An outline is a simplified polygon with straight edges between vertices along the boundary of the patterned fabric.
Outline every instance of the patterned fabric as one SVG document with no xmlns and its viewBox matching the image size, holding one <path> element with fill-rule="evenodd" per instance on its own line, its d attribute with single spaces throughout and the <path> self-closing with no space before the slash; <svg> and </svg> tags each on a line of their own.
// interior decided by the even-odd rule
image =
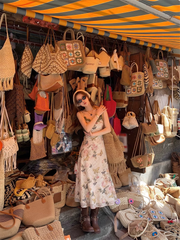
<svg viewBox="0 0 180 240">
<path fill-rule="evenodd" d="M 30 78 L 32 70 L 33 56 L 33 54 L 32 53 L 29 45 L 26 45 L 24 50 L 23 53 L 21 60 L 20 68 L 22 73 L 29 78 Z"/>
<path fill-rule="evenodd" d="M 116 195 L 113 183 L 109 172 L 106 153 L 103 138 L 102 136 L 93 137 L 89 136 L 85 136 L 80 150 L 77 169 L 76 183 L 75 194 L 75 201 L 80 203 L 83 208 L 90 206 L 92 210 L 93 209 L 99 207 L 103 207 L 109 205 L 114 205 L 116 199 Z M 103 127 L 103 121 L 100 117 L 93 127 L 92 132 L 100 131 Z M 89 119 L 85 118 L 86 121 L 90 121 Z"/>
</svg>

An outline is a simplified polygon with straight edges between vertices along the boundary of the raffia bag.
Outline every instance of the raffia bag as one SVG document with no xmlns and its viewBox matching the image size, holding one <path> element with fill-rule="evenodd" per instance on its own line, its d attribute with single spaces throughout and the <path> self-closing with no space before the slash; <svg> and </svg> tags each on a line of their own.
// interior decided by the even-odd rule
<svg viewBox="0 0 180 240">
<path fill-rule="evenodd" d="M 13 88 L 13 79 L 15 72 L 15 66 L 13 54 L 12 49 L 10 42 L 8 31 L 7 21 L 7 17 L 5 13 L 4 12 L 1 16 L 0 23 L 0 30 L 4 18 L 5 20 L 6 28 L 6 32 L 7 36 L 6 40 L 3 46 L 0 50 L 0 58 L 1 62 L 0 67 L 0 91 L 5 91 L 14 89 Z"/>
<path fill-rule="evenodd" d="M 60 49 L 61 55 L 65 63 L 66 65 L 67 63 L 67 69 L 70 70 L 78 70 L 84 66 L 85 64 L 85 52 L 84 47 L 82 41 L 75 39 L 75 35 L 73 29 L 69 28 L 67 28 L 64 33 L 63 38 L 63 40 L 57 42 Z M 71 40 L 66 40 L 66 35 L 68 31 L 71 33 Z"/>
<path fill-rule="evenodd" d="M 32 53 L 29 45 L 26 45 L 22 55 L 20 66 L 20 69 L 23 74 L 29 78 L 31 77 L 32 67 L 33 62 L 34 58 L 33 60 L 33 55 Z"/>
<path fill-rule="evenodd" d="M 35 71 L 39 73 L 44 75 L 55 74 L 59 74 L 63 73 L 67 71 L 67 65 L 61 55 L 61 52 L 56 42 L 54 34 L 54 32 L 51 28 L 53 34 L 55 47 L 52 46 L 52 44 L 46 44 L 49 34 L 50 29 L 48 29 L 48 32 L 44 43 L 38 52 L 36 56 L 32 66 Z"/>
<path fill-rule="evenodd" d="M 39 73 L 38 77 L 39 81 L 39 90 L 42 90 L 48 92 L 54 92 L 61 88 L 63 86 L 63 82 L 61 77 L 62 76 L 58 74 L 54 74 L 48 75 L 47 76 L 41 75 Z"/>
<path fill-rule="evenodd" d="M 126 165 L 124 157 L 124 148 L 123 144 L 119 139 L 115 133 L 112 127 L 111 128 L 111 132 L 107 134 L 103 135 L 104 142 L 107 155 L 108 162 L 109 168 L 110 173 L 115 187 L 121 187 L 122 185 L 122 184 L 118 175 L 126 170 Z"/>
<path fill-rule="evenodd" d="M 66 200 L 67 184 L 67 183 L 59 181 L 56 182 L 50 185 L 50 187 L 52 194 L 54 202 L 54 204 L 56 208 L 60 208 L 64 207 Z"/>
<path fill-rule="evenodd" d="M 117 198 L 114 205 L 111 205 L 110 208 L 112 212 L 118 212 L 120 210 L 128 209 L 129 207 L 128 203 L 128 199 L 127 196 L 125 196 L 123 192 L 118 192 L 117 194 Z"/>
<path fill-rule="evenodd" d="M 134 167 L 142 169 L 143 168 L 147 168 L 145 167 L 151 166 L 154 160 L 155 155 L 153 150 L 148 141 L 147 144 L 147 145 L 149 149 L 146 149 L 144 137 L 143 133 L 140 126 L 138 130 L 137 136 L 136 139 L 133 150 L 132 154 L 131 161 Z M 139 146 L 139 151 L 137 156 L 136 153 L 137 155 L 138 144 Z M 143 153 L 144 148 L 145 146 L 145 153 Z M 148 150 L 148 154 L 147 152 Z"/>
<path fill-rule="evenodd" d="M 30 156 L 30 160 L 34 160 L 41 159 L 45 157 L 46 157 L 46 152 L 44 144 L 44 138 L 42 138 L 42 142 L 36 144 L 33 142 L 33 138 L 31 138 L 31 149 Z"/>
<path fill-rule="evenodd" d="M 60 240 L 64 240 L 64 236 L 62 228 L 60 221 L 55 220 L 55 221 L 47 225 L 37 228 L 30 227 L 25 230 L 22 235 L 23 239 L 26 240 Z"/>
<path fill-rule="evenodd" d="M 121 91 L 120 79 L 118 77 L 117 81 L 114 91 L 112 93 L 113 98 L 116 103 L 116 108 L 123 108 L 127 107 L 128 103 L 128 98 L 126 92 Z"/>
<path fill-rule="evenodd" d="M 168 80 L 169 79 L 168 66 L 167 62 L 164 60 L 163 59 L 163 54 L 162 50 L 159 50 L 158 53 L 158 57 L 155 61 L 156 67 L 158 70 L 158 71 L 155 77 L 156 77 L 156 79 L 164 80 Z M 160 52 L 162 56 L 162 59 L 160 59 Z"/>
</svg>

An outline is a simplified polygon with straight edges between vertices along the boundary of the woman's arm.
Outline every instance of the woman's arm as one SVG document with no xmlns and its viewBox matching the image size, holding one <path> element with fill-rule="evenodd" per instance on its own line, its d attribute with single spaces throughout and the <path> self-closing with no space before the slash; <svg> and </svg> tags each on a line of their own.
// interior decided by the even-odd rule
<svg viewBox="0 0 180 240">
<path fill-rule="evenodd" d="M 108 133 L 111 132 L 111 128 L 108 115 L 106 110 L 105 112 L 104 110 L 104 113 L 102 115 L 104 123 L 104 128 L 102 130 L 95 132 L 91 133 L 93 132 L 88 133 L 90 134 L 88 135 L 95 136 L 93 137 L 103 135 Z"/>
<path fill-rule="evenodd" d="M 98 120 L 99 116 L 103 114 L 106 110 L 105 106 L 101 105 L 96 111 L 96 113 L 93 118 L 92 118 L 90 122 L 86 122 L 82 113 L 80 112 L 77 113 L 77 117 L 82 126 L 87 133 L 89 133 L 92 129 L 97 120 Z"/>
</svg>

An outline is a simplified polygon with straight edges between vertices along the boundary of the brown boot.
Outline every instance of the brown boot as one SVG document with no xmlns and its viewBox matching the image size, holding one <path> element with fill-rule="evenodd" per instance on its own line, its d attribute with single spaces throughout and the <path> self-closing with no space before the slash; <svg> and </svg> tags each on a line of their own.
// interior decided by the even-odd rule
<svg viewBox="0 0 180 240">
<path fill-rule="evenodd" d="M 89 208 L 81 208 L 81 226 L 83 231 L 86 232 L 94 232 L 94 230 L 92 226 L 91 226 L 89 214 Z"/>
<path fill-rule="evenodd" d="M 97 209 L 91 209 L 91 222 L 93 229 L 94 227 L 94 232 L 97 233 L 101 232 L 100 231 L 100 228 L 98 224 L 98 216 L 97 218 L 98 214 L 99 208 L 95 208 Z"/>
</svg>

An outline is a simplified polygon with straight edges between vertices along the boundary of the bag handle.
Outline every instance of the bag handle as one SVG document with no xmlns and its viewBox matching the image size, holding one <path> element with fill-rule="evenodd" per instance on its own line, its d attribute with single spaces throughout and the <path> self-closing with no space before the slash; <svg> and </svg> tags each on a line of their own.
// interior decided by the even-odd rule
<svg viewBox="0 0 180 240">
<path fill-rule="evenodd" d="M 152 115 L 154 122 L 155 120 L 152 107 L 150 101 L 148 94 L 146 92 L 146 99 L 148 99 L 149 104 Z M 149 120 L 148 121 L 150 124 Z"/>
<path fill-rule="evenodd" d="M 137 73 L 138 71 L 138 66 L 136 62 L 133 62 L 131 65 L 130 69 L 131 73 L 132 76 L 132 70 L 135 65 L 136 67 Z"/>
<path fill-rule="evenodd" d="M 160 117 L 161 113 L 159 106 L 158 100 L 154 100 L 153 107 L 153 114 L 158 114 Z"/>
<path fill-rule="evenodd" d="M 164 56 L 163 58 L 163 52 L 164 51 L 160 50 L 158 52 L 158 59 L 160 59 L 160 52 L 163 60 Z"/>
<path fill-rule="evenodd" d="M 9 209 L 9 213 L 2 211 L 0 211 L 1 214 L 7 215 L 12 217 L 13 219 L 13 224 L 11 226 L 7 227 L 4 226 L 0 224 L 0 228 L 6 229 L 7 230 L 12 228 L 15 224 L 16 219 L 14 218 L 19 218 L 17 219 L 21 220 L 23 219 L 19 216 L 14 214 L 13 212 L 13 208 L 12 207 Z"/>
<path fill-rule="evenodd" d="M 66 33 L 69 31 L 71 34 L 71 40 L 75 40 L 75 35 L 73 29 L 69 28 L 68 27 L 65 31 L 63 36 L 63 40 L 66 40 Z"/>
<path fill-rule="evenodd" d="M 53 231 L 53 227 L 49 224 L 46 225 L 47 228 L 50 232 Z M 33 226 L 34 230 L 38 237 L 39 236 L 40 238 L 40 234 L 37 229 L 37 227 L 36 229 L 33 225 L 32 228 Z M 29 226 L 28 225 L 28 227 L 29 227 Z"/>
<path fill-rule="evenodd" d="M 2 26 L 3 19 L 5 19 L 6 29 L 6 33 L 8 38 L 9 38 L 8 29 L 7 21 L 7 17 L 6 13 L 4 13 L 1 15 L 0 24 L 0 30 L 1 28 L 1 24 Z"/>
<path fill-rule="evenodd" d="M 84 36 L 82 32 L 77 32 L 76 37 L 76 38 L 78 41 L 81 37 L 82 38 L 83 46 L 85 46 L 85 41 Z"/>
</svg>

